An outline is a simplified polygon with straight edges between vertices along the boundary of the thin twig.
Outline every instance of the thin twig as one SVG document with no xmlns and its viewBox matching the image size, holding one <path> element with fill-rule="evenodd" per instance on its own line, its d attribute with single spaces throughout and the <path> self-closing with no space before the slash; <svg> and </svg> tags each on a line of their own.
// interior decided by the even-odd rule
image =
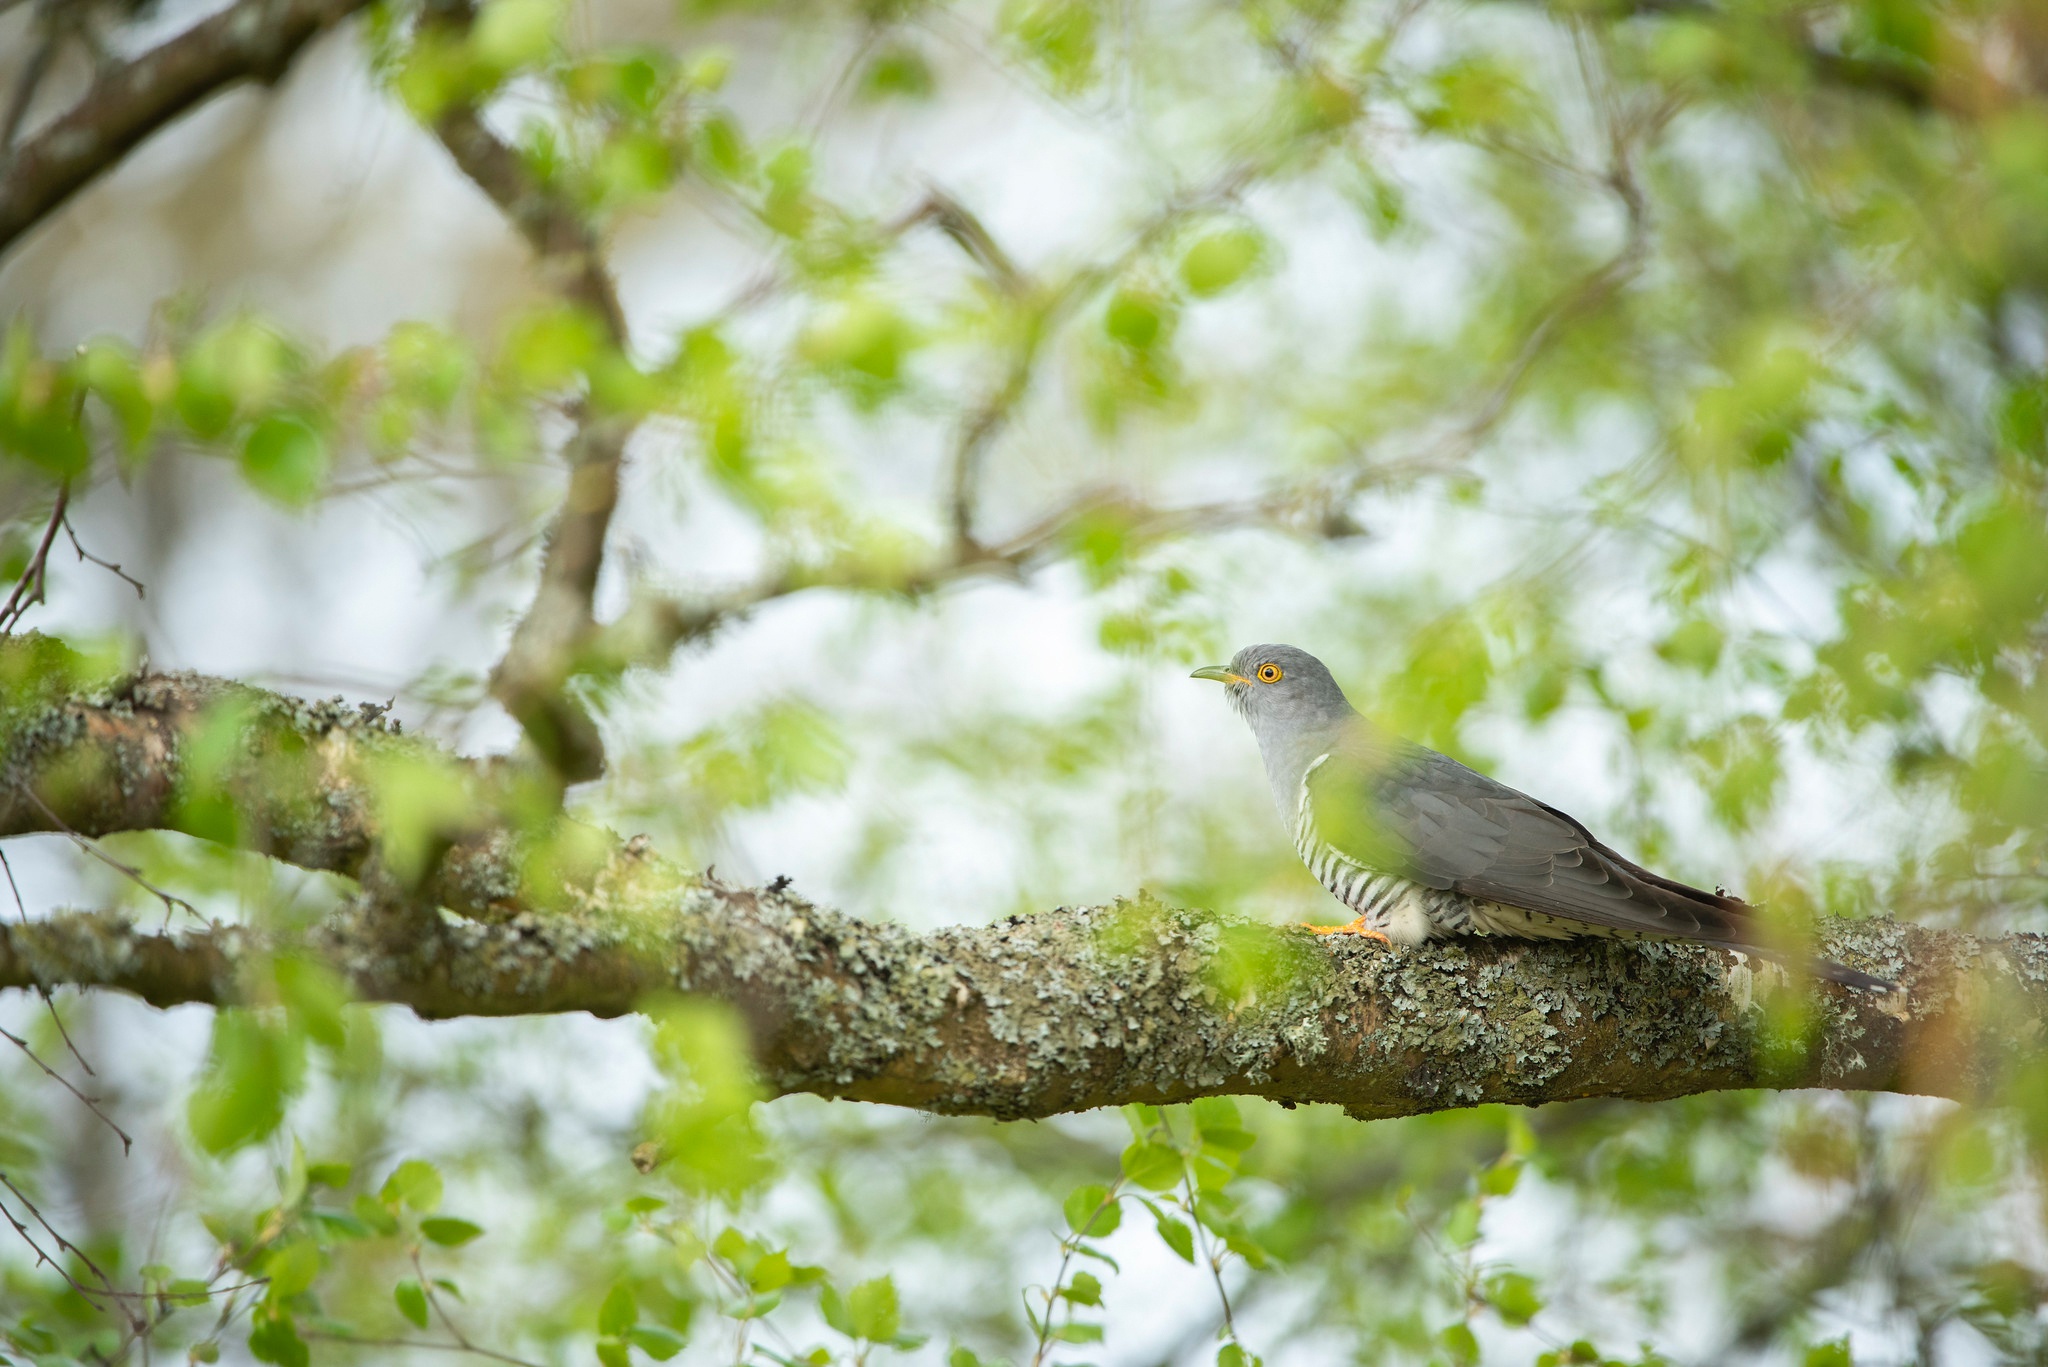
<svg viewBox="0 0 2048 1367">
<path fill-rule="evenodd" d="M 7 1218 L 36 1252 L 39 1259 L 56 1269 L 74 1289 L 90 1301 L 92 1295 L 104 1294 L 117 1301 L 133 1298 L 132 1293 L 122 1293 L 103 1270 L 85 1253 L 58 1231 L 42 1214 L 33 1202 L 1 1171 L 0 1186 L 5 1186 L 56 1243 L 59 1249 L 72 1255 L 100 1282 L 105 1292 L 89 1292 L 57 1262 L 44 1252 L 10 1211 L 6 1212 Z M 146 1322 L 132 1313 L 128 1314 L 131 1327 L 139 1328 Z M 106 1313 L 106 1308 L 95 1305 L 96 1309 Z"/>
<path fill-rule="evenodd" d="M 326 1341 L 367 1347 L 404 1348 L 472 1354 L 521 1367 L 542 1367 L 537 1363 L 466 1343 L 447 1343 L 430 1340 L 398 1337 L 368 1337 L 334 1331 L 312 1330 L 301 1327 L 297 1330 L 302 1339 Z"/>
<path fill-rule="evenodd" d="M 1218 1293 L 1222 1312 L 1223 1330 L 1231 1342 L 1238 1342 L 1231 1302 L 1222 1274 L 1222 1261 L 1227 1250 L 1214 1250 L 1197 1211 L 1197 1195 L 1190 1177 L 1184 1171 L 1183 1182 L 1189 1216 L 1199 1251 L 1211 1274 Z"/>
<path fill-rule="evenodd" d="M 38 984 L 36 989 L 46 1005 L 52 1020 L 67 1049 L 88 1076 L 97 1077 L 96 1072 L 74 1043 L 56 1007 L 51 993 L 46 986 Z M 23 898 L 4 850 L 0 850 L 0 871 L 4 873 L 16 904 L 19 921 L 24 927 L 29 923 Z"/>
<path fill-rule="evenodd" d="M 146 599 L 145 586 L 138 580 L 125 572 L 119 564 L 107 561 L 85 550 L 81 544 L 67 516 L 63 520 L 63 527 L 80 561 L 94 564 L 114 574 L 135 589 L 139 599 Z"/>
<path fill-rule="evenodd" d="M 13 1213 L 4 1203 L 0 1203 L 0 1213 L 25 1241 L 34 1253 L 38 1264 L 48 1266 L 55 1270 L 71 1288 L 95 1310 L 101 1313 L 107 1313 L 107 1307 L 94 1298 L 101 1293 L 79 1283 L 60 1262 L 50 1256 L 36 1241 L 32 1233 Z"/>
<path fill-rule="evenodd" d="M 1103 1212 L 1118 1202 L 1126 1179 L 1120 1175 L 1107 1189 L 1101 1201 L 1080 1230 L 1061 1240 L 1063 1253 L 1052 1288 L 1043 1290 L 1045 1307 L 1043 1316 L 1035 1316 L 1037 1335 L 1030 1367 L 1041 1367 L 1051 1342 L 1051 1320 L 1075 1252 L 1094 1227 Z"/>
<path fill-rule="evenodd" d="M 67 483 L 59 486 L 52 512 L 38 544 L 6 602 L 0 605 L 0 636 L 9 635 L 32 607 L 45 601 L 47 582 L 47 559 L 58 529 L 63 522 L 69 498 L 69 487 Z"/>
<path fill-rule="evenodd" d="M 83 1105 L 117 1134 L 121 1140 L 125 1158 L 132 1150 L 132 1137 L 100 1109 L 96 1099 L 89 1097 L 37 1055 L 26 1040 L 0 1027 L 0 1035 L 20 1049 L 36 1066 L 66 1089 Z"/>
<path fill-rule="evenodd" d="M 89 839 L 70 827 L 28 785 L 17 783 L 17 790 L 29 799 L 61 832 L 100 861 L 115 869 L 164 902 L 166 931 L 172 910 L 182 908 L 196 919 L 204 920 L 190 902 L 158 887 L 143 876 L 140 870 L 110 856 Z"/>
<path fill-rule="evenodd" d="M 457 1349 L 495 1360 L 526 1367 L 541 1367 L 521 1358 L 478 1346 L 469 1339 L 435 1294 L 433 1282 L 425 1273 L 416 1247 L 410 1250 L 410 1259 L 426 1301 L 455 1339 Z"/>
</svg>

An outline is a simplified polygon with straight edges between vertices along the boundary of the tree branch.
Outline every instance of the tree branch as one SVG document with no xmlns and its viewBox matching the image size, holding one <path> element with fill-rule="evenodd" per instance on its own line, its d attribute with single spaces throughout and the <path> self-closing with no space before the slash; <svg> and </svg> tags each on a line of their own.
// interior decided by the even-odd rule
<svg viewBox="0 0 2048 1367">
<path fill-rule="evenodd" d="M 399 1003 L 426 1017 L 583 1011 L 616 1017 L 667 991 L 701 993 L 732 1003 L 747 1022 L 770 1090 L 891 1103 L 942 1113 L 1025 1118 L 1137 1101 L 1164 1103 L 1226 1093 L 1341 1105 L 1364 1119 L 1498 1102 L 1526 1104 L 1592 1097 L 1656 1100 L 1724 1088 L 1795 1087 L 1901 1091 L 1977 1100 L 1992 1095 L 2009 1066 L 2031 1055 L 2048 1010 L 2048 937 L 1989 940 L 1884 922 L 1835 923 L 1821 949 L 1897 976 L 1904 990 L 1893 997 L 1786 985 L 1779 971 L 1698 946 L 1469 941 L 1402 951 L 1141 902 L 1067 910 L 920 935 L 820 908 L 790 894 L 667 877 L 646 853 L 622 852 L 584 912 L 497 925 L 454 924 L 430 952 L 391 959 L 352 944 L 345 919 L 304 945 L 286 946 L 231 927 L 177 936 L 147 934 L 109 915 L 70 913 L 0 931 L 0 987 L 108 986 L 157 1004 L 246 1002 L 245 962 L 289 946 L 340 966 L 364 1000 Z M 1772 1030 L 1795 1000 L 1804 1032 Z"/>
<path fill-rule="evenodd" d="M 102 74 L 81 101 L 16 149 L 0 176 L 0 253 L 74 194 L 152 134 L 223 89 L 246 80 L 276 81 L 308 40 L 366 6 L 369 0 L 240 0 L 171 40 Z"/>
<path fill-rule="evenodd" d="M 1986 1096 L 2048 1023 L 2048 937 L 1993 940 L 1884 922 L 1832 923 L 1816 949 L 1902 983 L 1894 996 L 1786 985 L 1779 970 L 1699 946 L 1467 941 L 1400 952 L 1140 901 L 919 934 L 846 916 L 783 891 L 733 887 L 665 863 L 646 845 L 582 827 L 536 859 L 540 839 L 501 816 L 520 807 L 520 770 L 502 765 L 459 765 L 469 806 L 440 820 L 411 888 L 447 910 L 394 923 L 384 911 L 402 828 L 384 830 L 378 776 L 456 762 L 362 709 L 302 701 L 189 675 L 125 680 L 84 697 L 19 682 L 48 676 L 52 641 L 29 636 L 0 644 L 0 836 L 51 829 L 46 809 L 84 832 L 167 828 L 256 848 L 294 864 L 358 876 L 364 890 L 300 940 L 239 926 L 154 935 L 107 914 L 66 913 L 0 931 L 0 987 L 104 986 L 159 1004 L 248 1001 L 260 962 L 282 953 L 311 955 L 347 978 L 363 1000 L 404 1004 L 425 1017 L 583 1011 L 615 1017 L 666 991 L 701 993 L 732 1003 L 748 1023 L 771 1088 L 1010 1118 L 1226 1092 L 1341 1104 L 1362 1117 L 1596 1096 L 1650 1100 L 1721 1088 L 1814 1086 Z M 23 653 L 40 651 L 42 675 L 20 669 Z"/>
<path fill-rule="evenodd" d="M 537 751 L 564 783 L 593 779 L 604 771 L 604 748 L 597 726 L 566 687 L 596 626 L 592 605 L 611 519 L 616 508 L 623 453 L 634 424 L 585 402 L 576 411 L 577 431 L 568 446 L 570 481 L 547 542 L 535 597 L 489 681 L 491 694 L 519 721 Z M 628 325 L 596 233 L 575 205 L 532 174 L 516 152 L 489 130 L 476 103 L 457 100 L 435 120 L 434 131 L 462 171 L 492 200 L 529 244 L 551 285 L 602 323 L 609 345 L 623 354 L 631 346 Z M 466 28 L 474 15 L 470 0 L 440 0 L 435 21 L 455 29 Z"/>
</svg>

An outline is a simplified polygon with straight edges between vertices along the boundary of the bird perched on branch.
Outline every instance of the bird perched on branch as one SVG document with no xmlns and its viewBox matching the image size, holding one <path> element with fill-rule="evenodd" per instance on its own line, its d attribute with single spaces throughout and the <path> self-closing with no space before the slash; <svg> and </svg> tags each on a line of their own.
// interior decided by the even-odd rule
<svg viewBox="0 0 2048 1367">
<path fill-rule="evenodd" d="M 1650 872 L 1603 845 L 1576 819 L 1439 753 L 1377 729 L 1355 711 L 1323 663 L 1300 649 L 1283 645 L 1254 645 L 1239 652 L 1228 665 L 1197 669 L 1192 677 L 1220 682 L 1257 739 L 1277 804 L 1307 868 L 1357 919 L 1318 933 L 1348 933 L 1409 945 L 1460 933 L 1535 939 L 1594 937 L 1693 941 L 1779 957 L 1762 943 L 1754 907 L 1734 897 L 1704 891 Z M 1889 990 L 1894 984 L 1827 960 L 1807 964 L 1813 974 L 1850 987 Z"/>
</svg>

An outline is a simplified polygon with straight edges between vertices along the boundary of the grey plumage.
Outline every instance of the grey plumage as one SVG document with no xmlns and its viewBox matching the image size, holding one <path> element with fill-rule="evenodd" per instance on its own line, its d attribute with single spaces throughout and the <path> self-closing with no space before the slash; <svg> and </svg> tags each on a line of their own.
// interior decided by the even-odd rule
<svg viewBox="0 0 2048 1367">
<path fill-rule="evenodd" d="M 1306 866 L 1333 895 L 1359 915 L 1361 926 L 1407 945 L 1461 932 L 1537 938 L 1598 937 L 1697 941 L 1766 954 L 1750 904 L 1656 875 L 1604 845 L 1574 818 L 1446 756 L 1375 728 L 1355 711 L 1320 660 L 1292 646 L 1254 645 L 1239 652 L 1228 666 L 1197 670 L 1195 676 L 1220 681 L 1257 739 L 1277 804 Z M 1814 961 L 1809 971 L 1848 986 L 1885 989 L 1892 984 L 1828 961 Z"/>
</svg>

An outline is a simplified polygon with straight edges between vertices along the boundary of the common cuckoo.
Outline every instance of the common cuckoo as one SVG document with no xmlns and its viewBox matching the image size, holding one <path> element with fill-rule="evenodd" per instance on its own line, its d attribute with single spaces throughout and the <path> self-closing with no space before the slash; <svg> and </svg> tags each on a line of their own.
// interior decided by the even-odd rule
<svg viewBox="0 0 2048 1367">
<path fill-rule="evenodd" d="M 1354 710 L 1324 664 L 1304 651 L 1286 645 L 1255 645 L 1238 652 L 1229 665 L 1198 669 L 1192 677 L 1219 681 L 1257 739 L 1274 795 L 1301 858 L 1318 881 L 1358 916 L 1350 924 L 1318 932 L 1359 934 L 1406 946 L 1459 933 L 1533 939 L 1592 937 L 1686 940 L 1779 957 L 1762 939 L 1751 904 L 1662 877 L 1617 854 L 1570 816 L 1439 753 L 1375 728 Z M 1848 987 L 1885 990 L 1891 983 L 1823 959 L 1806 965 L 1810 972 Z"/>
</svg>

